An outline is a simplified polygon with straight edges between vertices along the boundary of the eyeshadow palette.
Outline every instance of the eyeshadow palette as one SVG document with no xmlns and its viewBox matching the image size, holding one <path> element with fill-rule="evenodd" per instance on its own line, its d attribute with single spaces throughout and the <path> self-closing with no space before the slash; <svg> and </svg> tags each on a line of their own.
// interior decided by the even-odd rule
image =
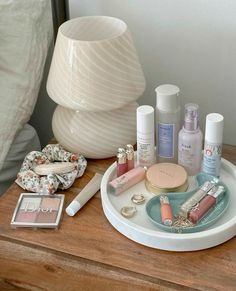
<svg viewBox="0 0 236 291">
<path fill-rule="evenodd" d="M 47 228 L 57 228 L 59 224 L 61 216 L 64 200 L 64 194 L 51 195 L 47 195 L 31 193 L 22 193 L 17 203 L 11 222 L 11 226 L 16 227 L 24 227 Z"/>
</svg>

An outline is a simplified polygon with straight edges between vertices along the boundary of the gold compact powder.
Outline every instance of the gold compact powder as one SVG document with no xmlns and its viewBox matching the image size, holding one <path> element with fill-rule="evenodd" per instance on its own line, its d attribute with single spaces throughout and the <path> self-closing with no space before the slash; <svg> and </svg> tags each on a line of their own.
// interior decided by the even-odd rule
<svg viewBox="0 0 236 291">
<path fill-rule="evenodd" d="M 149 167 L 146 173 L 146 181 L 145 179 L 146 188 L 151 192 L 155 194 L 170 192 L 185 192 L 188 186 L 188 178 L 186 170 L 181 166 L 176 164 L 170 163 L 159 163 L 153 165 Z"/>
</svg>

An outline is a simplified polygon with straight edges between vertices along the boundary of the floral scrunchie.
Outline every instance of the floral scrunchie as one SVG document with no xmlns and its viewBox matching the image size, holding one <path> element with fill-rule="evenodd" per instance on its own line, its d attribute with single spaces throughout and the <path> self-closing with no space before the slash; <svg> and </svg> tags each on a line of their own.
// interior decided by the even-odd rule
<svg viewBox="0 0 236 291">
<path fill-rule="evenodd" d="M 82 155 L 78 154 L 71 153 L 65 150 L 61 145 L 57 144 L 49 144 L 41 152 L 37 151 L 33 151 L 28 154 L 25 158 L 16 179 L 17 184 L 23 188 L 29 191 L 41 193 L 52 194 L 58 189 L 68 189 L 73 183 L 75 179 L 83 175 L 87 165 L 87 161 Z M 45 176 L 41 176 L 35 173 L 34 169 L 37 165 L 54 163 L 52 162 L 71 162 L 75 165 L 75 169 L 70 172 L 62 174 L 50 174 Z"/>
</svg>

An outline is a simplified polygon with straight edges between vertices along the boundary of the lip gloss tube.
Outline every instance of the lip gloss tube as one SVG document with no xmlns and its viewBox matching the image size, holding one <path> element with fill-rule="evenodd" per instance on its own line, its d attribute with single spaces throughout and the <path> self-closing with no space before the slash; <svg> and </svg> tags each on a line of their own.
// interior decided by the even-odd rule
<svg viewBox="0 0 236 291">
<path fill-rule="evenodd" d="M 132 187 L 134 185 L 141 181 L 145 178 L 145 169 L 142 167 L 137 167 L 116 178 L 110 182 L 109 183 L 109 190 L 112 194 L 117 195 Z"/>
<path fill-rule="evenodd" d="M 118 177 L 122 175 L 127 172 L 127 166 L 126 157 L 126 153 L 124 148 L 118 148 L 117 155 L 117 166 L 116 170 L 117 176 Z"/>
<path fill-rule="evenodd" d="M 128 171 L 134 168 L 134 149 L 132 145 L 131 144 L 127 144 L 126 147 L 126 157 L 127 167 L 127 171 Z"/>
<path fill-rule="evenodd" d="M 167 226 L 171 226 L 173 222 L 173 216 L 171 207 L 169 201 L 168 197 L 164 195 L 161 195 L 160 198 L 160 210 L 162 223 Z"/>
<path fill-rule="evenodd" d="M 188 212 L 205 196 L 206 196 L 208 191 L 215 187 L 215 182 L 206 181 L 198 190 L 181 205 L 179 210 L 178 215 L 187 218 L 188 216 Z"/>
<path fill-rule="evenodd" d="M 225 192 L 225 188 L 223 186 L 219 186 L 210 190 L 207 194 L 189 213 L 188 218 L 191 222 L 195 224 L 205 216 L 210 208 L 221 200 L 222 197 L 224 192 Z"/>
</svg>

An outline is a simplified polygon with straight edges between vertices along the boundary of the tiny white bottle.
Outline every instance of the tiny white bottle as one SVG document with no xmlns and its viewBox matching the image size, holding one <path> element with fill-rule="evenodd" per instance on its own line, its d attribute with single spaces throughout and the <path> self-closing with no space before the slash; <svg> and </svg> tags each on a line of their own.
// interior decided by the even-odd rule
<svg viewBox="0 0 236 291">
<path fill-rule="evenodd" d="M 152 106 L 146 105 L 142 105 L 144 106 L 139 106 L 137 109 L 137 163 L 139 166 L 148 167 L 152 165 L 155 161 L 154 156 L 155 158 L 155 153 L 154 132 L 154 109 Z"/>
<path fill-rule="evenodd" d="M 211 113 L 206 116 L 205 138 L 203 160 L 202 171 L 206 173 L 214 176 L 219 177 L 220 173 L 221 157 L 222 150 L 223 128 L 224 118 L 221 114 L 217 113 Z"/>
<path fill-rule="evenodd" d="M 180 90 L 177 86 L 169 84 L 159 85 L 155 90 L 156 92 L 156 138 L 157 162 L 164 162 L 177 163 L 178 149 L 178 135 L 180 128 L 180 103 L 179 96 Z"/>
<path fill-rule="evenodd" d="M 201 171 L 202 156 L 203 136 L 201 131 L 199 127 L 198 108 L 199 108 L 197 104 L 191 103 L 185 104 L 185 114 L 184 123 L 183 127 L 179 133 L 178 140 L 178 164 L 183 166 L 187 172 L 189 176 L 193 176 L 197 174 Z"/>
</svg>

